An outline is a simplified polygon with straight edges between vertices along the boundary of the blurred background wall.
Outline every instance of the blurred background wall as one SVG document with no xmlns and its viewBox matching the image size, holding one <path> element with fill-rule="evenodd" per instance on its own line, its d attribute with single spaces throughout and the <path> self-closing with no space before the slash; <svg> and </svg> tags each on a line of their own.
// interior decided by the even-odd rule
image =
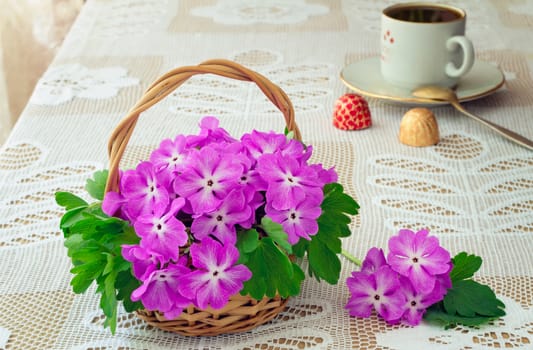
<svg viewBox="0 0 533 350">
<path fill-rule="evenodd" d="M 4 143 L 10 131 L 27 102 L 38 80 L 50 63 L 82 6 L 85 0 L 0 0 L 0 146 Z"/>
</svg>

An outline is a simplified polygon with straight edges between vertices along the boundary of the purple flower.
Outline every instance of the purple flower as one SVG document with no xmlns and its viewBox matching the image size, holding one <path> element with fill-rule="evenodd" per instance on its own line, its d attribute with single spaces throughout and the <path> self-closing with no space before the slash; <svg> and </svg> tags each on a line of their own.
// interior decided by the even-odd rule
<svg viewBox="0 0 533 350">
<path fill-rule="evenodd" d="M 192 136 L 188 138 L 188 146 L 196 148 L 201 148 L 207 145 L 214 143 L 232 143 L 238 141 L 233 138 L 230 135 L 225 129 L 219 127 L 219 121 L 217 118 L 210 116 L 205 116 L 200 122 L 200 134 L 197 136 Z"/>
<path fill-rule="evenodd" d="M 305 147 L 300 141 L 293 139 L 287 140 L 287 144 L 280 151 L 281 155 L 293 158 L 297 160 L 302 164 L 307 164 L 307 162 L 311 156 L 313 148 L 310 146 Z"/>
<path fill-rule="evenodd" d="M 110 216 L 117 214 L 122 207 L 127 201 L 121 194 L 116 192 L 111 191 L 104 194 L 104 198 L 102 202 L 102 208 L 103 212 Z"/>
<path fill-rule="evenodd" d="M 155 211 L 160 211 L 165 209 L 169 203 L 169 194 L 163 181 L 156 176 L 155 170 L 151 162 L 141 162 L 135 170 L 129 170 L 124 173 L 121 180 L 122 194 L 127 201 L 127 210 L 130 218 L 134 218 L 144 214 L 149 214 Z"/>
<path fill-rule="evenodd" d="M 352 272 L 352 277 L 347 278 L 347 283 L 351 296 L 346 306 L 349 311 L 350 315 L 360 317 L 369 317 L 373 309 L 388 322 L 396 322 L 400 319 L 404 312 L 405 298 L 400 288 L 399 276 L 387 266 L 382 266 L 373 273 L 370 274 L 362 272 Z"/>
<path fill-rule="evenodd" d="M 174 140 L 168 139 L 163 140 L 160 145 L 159 148 L 151 153 L 150 160 L 154 165 L 158 172 L 164 172 L 168 176 L 174 175 L 182 171 L 186 167 L 188 151 L 187 142 L 187 138 L 182 135 L 178 135 Z"/>
<path fill-rule="evenodd" d="M 434 276 L 436 277 L 436 281 L 435 286 L 432 292 L 434 294 L 440 297 L 442 300 L 447 293 L 448 289 L 452 288 L 452 283 L 451 278 L 449 273 L 453 267 L 450 261 L 450 269 L 445 273 Z"/>
<path fill-rule="evenodd" d="M 141 301 L 144 307 L 149 310 L 158 310 L 164 313 L 166 318 L 172 319 L 181 313 L 183 309 L 191 303 L 191 300 L 183 296 L 179 291 L 182 276 L 186 275 L 190 270 L 181 261 L 177 264 L 170 264 L 167 268 L 154 271 L 144 280 L 141 286 L 132 292 L 131 297 L 131 301 Z"/>
<path fill-rule="evenodd" d="M 255 168 L 256 162 L 251 158 L 242 154 L 240 155 L 242 156 L 237 159 L 241 165 L 243 169 L 243 173 L 238 180 L 239 185 L 242 187 L 246 196 L 247 200 L 249 200 L 253 197 L 255 192 L 260 191 L 266 191 L 267 187 L 266 181 L 261 177 L 259 173 Z"/>
<path fill-rule="evenodd" d="M 151 273 L 158 269 L 158 267 L 162 260 L 160 255 L 154 254 L 150 252 L 144 248 L 138 245 L 123 245 L 121 251 L 124 259 L 132 263 L 132 270 L 134 275 L 137 279 L 142 281 L 146 280 Z"/>
<path fill-rule="evenodd" d="M 274 209 L 271 203 L 267 203 L 265 210 L 268 217 L 269 217 L 275 222 L 281 224 L 288 237 L 288 242 L 292 245 L 296 244 L 301 237 L 311 241 L 311 236 L 317 234 L 319 227 L 318 228 L 317 218 L 321 215 L 322 210 L 318 201 L 303 199 L 296 203 L 295 207 L 283 210 Z"/>
<path fill-rule="evenodd" d="M 268 188 L 266 194 L 267 202 L 271 203 L 272 207 L 278 210 L 284 210 L 294 208 L 298 203 L 306 198 L 311 198 L 315 201 L 322 202 L 323 196 L 321 185 L 317 179 L 317 175 L 313 168 L 302 164 L 293 158 L 280 155 L 275 155 L 267 154 L 259 158 L 257 168 L 261 175 L 268 183 Z"/>
<path fill-rule="evenodd" d="M 256 159 L 265 154 L 272 154 L 281 151 L 286 145 L 288 141 L 285 135 L 272 132 L 267 133 L 254 130 L 250 134 L 246 134 L 241 137 L 241 140 L 244 145 L 253 158 Z"/>
<path fill-rule="evenodd" d="M 233 245 L 237 242 L 236 225 L 243 225 L 248 229 L 247 223 L 253 215 L 252 209 L 247 203 L 242 190 L 234 189 L 226 198 L 217 209 L 211 212 L 207 213 L 195 218 L 191 226 L 191 231 L 196 239 L 201 240 L 210 235 L 213 235 L 223 243 Z"/>
<path fill-rule="evenodd" d="M 442 274 L 448 272 L 450 268 L 450 256 L 449 252 L 440 246 L 437 237 L 428 237 L 428 230 L 422 230 L 415 233 L 410 230 L 404 229 L 399 231 L 398 235 L 390 238 L 389 243 L 389 253 L 387 259 L 392 269 L 402 275 L 408 277 L 416 291 L 420 293 L 429 293 L 434 289 L 436 281 L 436 275 Z"/>
<path fill-rule="evenodd" d="M 135 230 L 137 234 L 141 239 L 140 245 L 148 249 L 161 255 L 165 261 L 173 260 L 176 261 L 179 255 L 179 247 L 184 246 L 188 241 L 188 236 L 184 224 L 175 217 L 178 211 L 184 206 L 185 202 L 184 198 L 178 198 L 173 201 L 168 211 L 157 210 L 152 214 L 143 215 L 138 217 L 134 225 Z"/>
<path fill-rule="evenodd" d="M 324 169 L 322 165 L 320 164 L 314 164 L 310 165 L 316 172 L 321 185 L 322 186 L 326 184 L 335 182 L 338 180 L 338 176 L 333 166 L 329 169 Z"/>
<path fill-rule="evenodd" d="M 375 247 L 373 247 L 368 251 L 366 256 L 361 266 L 361 271 L 370 274 L 376 272 L 379 268 L 383 266 L 388 265 L 384 255 L 383 250 Z"/>
<path fill-rule="evenodd" d="M 199 244 L 193 244 L 190 249 L 190 254 L 192 258 L 192 264 L 196 269 L 181 278 L 180 282 L 179 290 L 183 295 L 195 301 L 195 305 L 200 309 L 204 309 L 209 306 L 215 309 L 219 309 L 226 305 L 230 297 L 240 291 L 243 286 L 243 282 L 250 279 L 252 274 L 248 268 L 244 265 L 234 265 L 240 256 L 236 247 L 232 245 L 224 245 L 210 238 L 206 238 Z"/>
<path fill-rule="evenodd" d="M 434 291 L 427 294 L 417 292 L 409 279 L 404 276 L 400 276 L 400 284 L 402 292 L 406 299 L 404 307 L 404 312 L 402 317 L 409 325 L 414 326 L 419 324 L 427 308 L 432 305 L 442 300 L 443 296 L 438 291 Z"/>
<path fill-rule="evenodd" d="M 243 170 L 241 164 L 234 162 L 231 154 L 222 154 L 207 146 L 196 152 L 191 153 L 189 166 L 185 169 L 181 175 L 175 179 L 174 186 L 175 192 L 188 200 L 192 208 L 194 214 L 198 215 L 216 210 L 230 191 L 238 185 L 238 180 L 242 174 Z"/>
</svg>

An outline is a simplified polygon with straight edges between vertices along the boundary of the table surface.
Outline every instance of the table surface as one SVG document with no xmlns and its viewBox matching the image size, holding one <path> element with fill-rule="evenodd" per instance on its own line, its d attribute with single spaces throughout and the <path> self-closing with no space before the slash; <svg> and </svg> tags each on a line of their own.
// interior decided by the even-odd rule
<svg viewBox="0 0 533 350">
<path fill-rule="evenodd" d="M 233 0 L 89 0 L 84 7 L 52 65 L 42 78 L 0 155 L 0 349 L 166 349 L 183 348 L 236 349 L 258 348 L 301 349 L 481 349 L 499 347 L 532 348 L 533 335 L 533 153 L 512 143 L 446 106 L 432 108 L 438 119 L 441 138 L 437 146 L 416 148 L 398 143 L 399 120 L 410 107 L 369 98 L 374 126 L 357 132 L 340 131 L 332 126 L 333 101 L 348 91 L 338 76 L 345 65 L 379 54 L 379 13 L 390 1 L 322 0 L 263 1 Z M 445 330 L 425 324 L 418 327 L 391 326 L 374 316 L 367 319 L 350 318 L 344 308 L 349 295 L 344 281 L 356 267 L 344 260 L 340 284 L 333 286 L 307 279 L 300 296 L 290 299 L 287 310 L 275 320 L 248 333 L 207 338 L 188 338 L 152 329 L 132 315 L 121 312 L 115 337 L 102 327 L 103 318 L 95 294 L 74 295 L 69 285 L 71 267 L 58 226 L 62 210 L 54 203 L 54 193 L 60 189 L 82 194 L 85 179 L 98 169 L 107 168 L 107 140 L 114 127 L 154 79 L 174 67 L 197 64 L 211 58 L 229 58 L 263 74 L 282 87 L 292 99 L 305 143 L 314 144 L 316 160 L 336 167 L 341 181 L 362 207 L 352 227 L 353 236 L 343 242 L 345 249 L 360 257 L 372 246 L 385 247 L 388 238 L 402 228 L 429 228 L 453 254 L 465 250 L 483 257 L 484 263 L 476 278 L 492 287 L 507 306 L 508 316 L 478 329 L 456 328 Z M 490 96 L 464 104 L 471 111 L 533 139 L 533 70 L 533 1 L 477 1 L 454 2 L 468 12 L 467 34 L 474 42 L 477 59 L 497 64 L 506 76 L 506 85 Z M 234 136 L 254 129 L 282 131 L 283 118 L 253 84 L 204 75 L 192 79 L 142 115 L 121 166 L 131 167 L 163 138 L 180 133 L 196 133 L 198 122 L 203 115 L 216 115 Z"/>
</svg>

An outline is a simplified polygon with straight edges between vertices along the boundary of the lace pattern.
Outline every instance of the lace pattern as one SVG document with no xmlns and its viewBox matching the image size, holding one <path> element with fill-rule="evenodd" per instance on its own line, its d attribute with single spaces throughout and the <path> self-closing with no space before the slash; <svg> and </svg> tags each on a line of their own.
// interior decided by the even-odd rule
<svg viewBox="0 0 533 350">
<path fill-rule="evenodd" d="M 306 21 L 311 16 L 326 14 L 329 10 L 327 7 L 314 4 L 306 4 L 305 0 L 293 1 L 289 3 L 284 1 L 274 0 L 267 0 L 260 3 L 250 3 L 249 1 L 233 0 L 219 0 L 214 6 L 193 8 L 191 12 L 193 16 L 207 17 L 211 18 L 217 23 L 228 25 L 246 25 L 258 23 L 279 24 L 297 23 Z"/>
<path fill-rule="evenodd" d="M 334 31 L 345 31 L 349 23 L 343 10 L 343 3 L 339 0 L 295 0 L 291 1 L 271 0 L 260 1 L 230 0 L 216 0 L 199 2 L 192 0 L 180 1 L 176 14 L 169 27 L 171 32 L 208 32 L 213 30 L 225 32 L 233 32 L 237 33 L 245 28 L 250 28 L 258 32 L 287 32 L 288 28 L 297 32 L 306 32 L 319 30 Z"/>
<path fill-rule="evenodd" d="M 129 77 L 126 69 L 119 67 L 115 67 L 91 69 L 76 63 L 52 67 L 46 73 L 40 80 L 37 85 L 35 92 L 31 98 L 30 103 L 41 105 L 56 105 L 64 103 L 74 98 L 97 99 L 106 99 L 116 96 L 121 88 L 139 84 L 138 78 Z"/>
<path fill-rule="evenodd" d="M 450 330 L 443 330 L 428 324 L 423 324 L 415 330 L 424 333 L 425 337 L 415 337 L 412 332 L 400 328 L 384 333 L 377 334 L 377 345 L 400 350 L 421 349 L 429 348 L 434 349 L 449 349 L 452 344 L 461 344 L 464 349 L 511 348 L 526 348 L 530 346 L 530 335 L 532 330 L 533 310 L 522 308 L 515 300 L 505 297 L 501 297 L 502 301 L 506 304 L 506 312 L 514 316 L 504 318 L 486 325 L 475 328 L 455 327 Z"/>
</svg>

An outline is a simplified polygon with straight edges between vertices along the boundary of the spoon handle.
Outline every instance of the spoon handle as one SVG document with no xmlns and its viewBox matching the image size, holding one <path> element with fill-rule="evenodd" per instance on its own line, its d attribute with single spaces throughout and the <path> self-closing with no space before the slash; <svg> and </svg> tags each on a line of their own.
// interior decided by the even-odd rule
<svg viewBox="0 0 533 350">
<path fill-rule="evenodd" d="M 533 141 L 530 140 L 519 134 L 501 126 L 488 121 L 480 117 L 469 112 L 460 104 L 456 101 L 451 101 L 452 105 L 459 111 L 485 125 L 509 139 L 533 151 Z"/>
</svg>

